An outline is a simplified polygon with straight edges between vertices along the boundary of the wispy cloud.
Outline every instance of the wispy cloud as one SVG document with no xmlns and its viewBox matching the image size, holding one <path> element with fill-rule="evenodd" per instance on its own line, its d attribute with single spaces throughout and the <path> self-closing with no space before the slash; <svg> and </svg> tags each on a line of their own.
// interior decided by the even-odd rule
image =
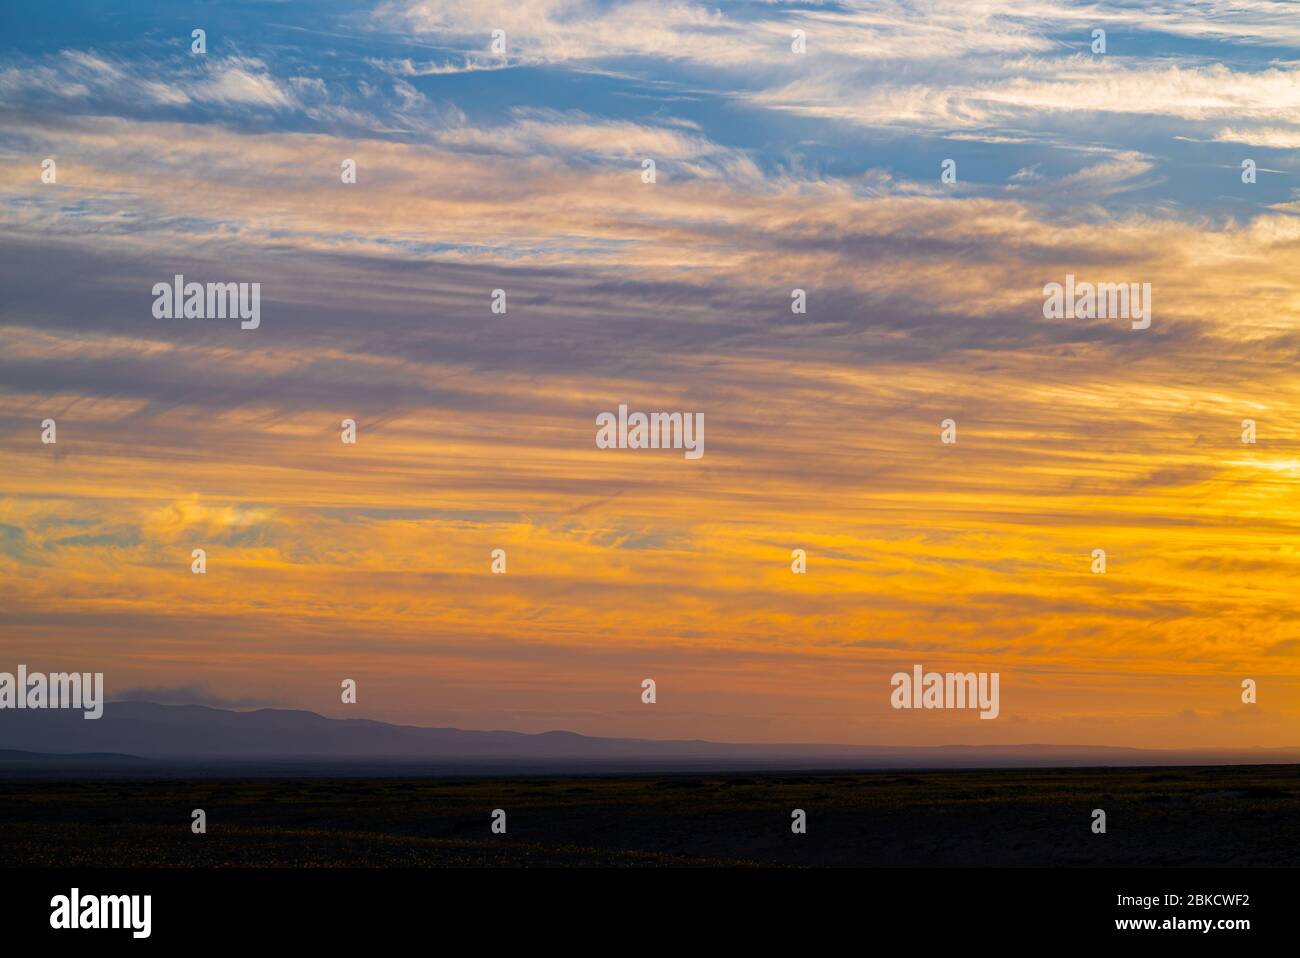
<svg viewBox="0 0 1300 958">
<path fill-rule="evenodd" d="M 105 32 L 83 46 L 14 41 L 0 51 L 0 459 L 0 634 L 6 654 L 46 648 L 107 670 L 133 696 L 247 706 L 267 701 L 331 711 L 341 676 L 355 677 L 388 717 L 426 721 L 431 699 L 444 712 L 527 724 L 568 708 L 594 733 L 742 738 L 868 741 L 991 741 L 1003 736 L 1157 745 L 1188 742 L 1187 714 L 1217 714 L 1237 675 L 1270 673 L 1270 713 L 1252 731 L 1261 745 L 1297 742 L 1294 613 L 1300 288 L 1293 148 L 1300 133 L 1296 21 L 1279 3 L 892 3 L 704 5 L 550 2 L 384 3 L 323 25 L 290 7 L 242 32 L 212 32 L 206 58 L 174 38 Z M 919 660 L 1003 671 L 1017 725 L 900 727 L 882 692 L 893 670 Z M 690 472 L 679 459 L 610 455 L 593 445 L 594 415 L 621 402 L 706 412 L 709 452 Z M 151 287 L 175 276 L 261 282 L 262 327 L 152 317 Z M 1065 278 L 1151 283 L 1156 315 L 1145 333 L 1106 319 L 1043 319 L 1043 285 Z M 682 706 L 654 720 L 623 705 L 648 673 Z M 1257 185 L 1239 180 L 1243 147 L 1274 150 Z M 1106 548 L 1114 574 L 1091 575 L 1091 549 Z M 1107 54 L 1088 51 L 1093 26 L 1110 31 Z M 808 550 L 809 574 L 789 572 L 794 547 Z M 58 444 L 37 441 L 43 419 L 58 420 Z M 509 552 L 509 574 L 489 572 L 493 548 Z M 940 422 L 958 421 L 958 445 L 939 443 Z M 509 292 L 508 315 L 489 311 L 492 290 Z M 339 442 L 342 419 L 358 422 L 358 444 Z M 1239 441 L 1244 418 L 1259 422 L 1259 443 Z M 191 549 L 207 550 L 207 573 L 190 572 Z M 58 160 L 58 182 L 41 182 L 44 158 Z M 491 30 L 506 30 L 506 54 L 491 53 Z M 807 53 L 790 50 L 793 29 L 806 31 Z"/>
</svg>

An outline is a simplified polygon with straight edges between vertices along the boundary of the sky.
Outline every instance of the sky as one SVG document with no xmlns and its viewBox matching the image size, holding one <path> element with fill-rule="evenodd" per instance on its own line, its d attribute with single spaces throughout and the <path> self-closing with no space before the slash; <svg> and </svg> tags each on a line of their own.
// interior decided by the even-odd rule
<svg viewBox="0 0 1300 958">
<path fill-rule="evenodd" d="M 104 671 L 108 696 L 241 707 L 276 706 L 426 725 L 731 741 L 913 745 L 1043 743 L 1167 747 L 1300 746 L 1300 379 L 1300 3 L 1261 0 L 1149 3 L 986 2 L 726 3 L 554 0 L 5 4 L 0 10 L 0 669 Z M 891 677 L 913 668 L 1000 674 L 1000 714 L 891 708 Z M 596 415 L 618 409 L 703 413 L 705 453 L 596 447 Z M 179 274 L 191 281 L 260 283 L 260 321 L 155 317 L 153 286 Z M 1151 284 L 1150 328 L 1113 318 L 1045 318 L 1044 285 L 1081 281 Z"/>
</svg>

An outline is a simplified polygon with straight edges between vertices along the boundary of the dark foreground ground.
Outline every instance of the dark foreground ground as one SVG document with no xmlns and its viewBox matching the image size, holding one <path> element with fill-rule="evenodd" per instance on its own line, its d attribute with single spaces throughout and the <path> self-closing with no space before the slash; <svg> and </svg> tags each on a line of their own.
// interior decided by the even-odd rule
<svg viewBox="0 0 1300 958">
<path fill-rule="evenodd" d="M 0 780 L 0 865 L 9 867 L 166 866 L 646 866 L 743 864 L 861 866 L 1291 866 L 1300 865 L 1300 766 L 1254 767 L 626 776 L 549 778 L 85 781 Z M 207 811 L 207 835 L 191 833 L 191 812 L 198 807 Z M 791 834 L 791 810 L 807 811 L 808 834 Z M 506 810 L 508 834 L 490 833 L 491 811 Z M 1092 812 L 1097 807 L 1107 812 L 1107 834 L 1091 833 Z"/>
</svg>

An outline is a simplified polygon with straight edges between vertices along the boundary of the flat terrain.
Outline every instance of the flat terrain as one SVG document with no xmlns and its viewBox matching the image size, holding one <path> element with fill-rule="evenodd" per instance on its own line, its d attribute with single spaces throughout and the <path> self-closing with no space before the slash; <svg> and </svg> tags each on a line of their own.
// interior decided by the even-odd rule
<svg viewBox="0 0 1300 958">
<path fill-rule="evenodd" d="M 682 775 L 596 777 L 50 781 L 35 779 L 0 781 L 0 865 L 5 866 L 656 866 L 711 865 L 949 866 L 1300 865 L 1300 767 L 1296 766 L 1123 769 Z M 507 810 L 508 833 L 494 836 L 489 827 L 493 808 Z M 1094 807 L 1106 811 L 1108 834 L 1095 836 L 1089 828 Z M 807 810 L 808 834 L 791 834 L 791 809 Z M 191 810 L 207 811 L 208 834 L 191 834 Z"/>
</svg>

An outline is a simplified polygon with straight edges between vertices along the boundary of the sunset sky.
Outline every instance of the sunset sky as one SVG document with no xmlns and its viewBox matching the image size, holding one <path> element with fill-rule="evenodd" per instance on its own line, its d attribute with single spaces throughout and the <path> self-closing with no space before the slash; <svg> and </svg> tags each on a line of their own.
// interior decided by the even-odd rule
<svg viewBox="0 0 1300 958">
<path fill-rule="evenodd" d="M 1300 4 L 1279 2 L 594 3 L 575 0 L 378 2 L 5 4 L 0 11 L 0 669 L 103 671 L 109 697 L 290 708 L 427 725 L 758 742 L 1298 746 L 1300 731 Z M 1001 673 L 1001 715 L 890 709 L 890 675 L 925 668 Z M 595 416 L 619 407 L 704 413 L 705 452 L 597 449 Z M 154 318 L 152 286 L 186 280 L 261 283 L 261 322 Z M 1152 284 L 1153 321 L 1043 318 L 1043 286 L 1078 280 Z M 342 679 L 358 681 L 357 705 L 339 702 Z M 1242 679 L 1258 681 L 1258 704 L 1241 703 Z M 791 549 L 807 550 L 807 574 L 791 573 Z M 343 418 L 357 420 L 357 444 L 339 441 Z M 807 290 L 807 315 L 790 312 L 794 288 Z M 194 548 L 207 550 L 207 574 L 190 573 Z M 657 704 L 639 701 L 645 677 L 657 680 Z M 1091 573 L 1093 549 L 1106 550 L 1107 574 Z M 495 548 L 507 551 L 507 574 L 490 571 Z M 193 29 L 206 30 L 206 54 L 191 53 Z M 41 443 L 44 419 L 57 421 L 57 443 Z"/>
</svg>

